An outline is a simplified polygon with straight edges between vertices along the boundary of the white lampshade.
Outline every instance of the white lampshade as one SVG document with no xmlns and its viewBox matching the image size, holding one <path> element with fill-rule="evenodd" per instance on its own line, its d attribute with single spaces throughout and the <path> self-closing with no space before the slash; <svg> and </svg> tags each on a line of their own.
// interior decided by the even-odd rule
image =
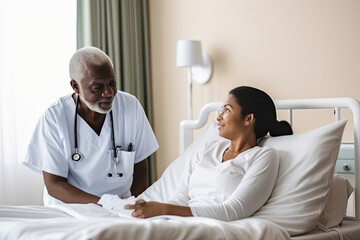
<svg viewBox="0 0 360 240">
<path fill-rule="evenodd" d="M 201 46 L 201 42 L 200 41 L 192 40 L 178 40 L 177 43 L 176 62 L 176 66 L 179 67 L 190 67 L 194 65 L 202 65 L 203 63 Z"/>
</svg>

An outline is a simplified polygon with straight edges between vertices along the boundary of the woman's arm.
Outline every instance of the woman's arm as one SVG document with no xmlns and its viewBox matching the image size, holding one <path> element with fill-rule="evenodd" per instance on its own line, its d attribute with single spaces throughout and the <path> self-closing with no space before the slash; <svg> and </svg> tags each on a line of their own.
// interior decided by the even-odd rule
<svg viewBox="0 0 360 240">
<path fill-rule="evenodd" d="M 131 205 L 127 205 L 126 204 L 125 209 L 133 210 L 132 215 L 133 217 L 142 218 L 147 218 L 162 215 L 167 215 L 188 216 L 193 216 L 190 207 L 185 206 L 181 206 L 156 202 L 147 202 L 141 199 L 137 200 L 135 204 Z"/>
<path fill-rule="evenodd" d="M 264 205 L 269 198 L 275 185 L 278 176 L 279 160 L 277 152 L 273 149 L 267 147 L 263 152 L 250 167 L 244 176 L 241 182 L 230 197 L 220 204 L 212 205 L 201 205 L 191 206 L 191 211 L 195 217 L 196 216 L 208 217 L 225 221 L 231 221 L 246 218 L 252 215 Z"/>
</svg>

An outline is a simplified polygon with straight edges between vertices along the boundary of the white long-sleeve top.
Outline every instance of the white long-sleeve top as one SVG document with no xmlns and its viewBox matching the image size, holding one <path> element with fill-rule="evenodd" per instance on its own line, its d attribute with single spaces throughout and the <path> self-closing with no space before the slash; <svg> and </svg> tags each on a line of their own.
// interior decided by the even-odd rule
<svg viewBox="0 0 360 240">
<path fill-rule="evenodd" d="M 213 218 L 226 221 L 230 221 L 249 217 L 264 205 L 270 196 L 277 179 L 279 164 L 279 157 L 277 153 L 273 148 L 267 147 L 255 147 L 239 154 L 236 158 L 222 162 L 222 157 L 225 151 L 229 146 L 229 141 L 224 140 L 208 142 L 192 161 L 193 165 L 189 169 L 186 176 L 169 201 L 170 203 L 189 206 L 194 216 L 199 216 Z"/>
</svg>

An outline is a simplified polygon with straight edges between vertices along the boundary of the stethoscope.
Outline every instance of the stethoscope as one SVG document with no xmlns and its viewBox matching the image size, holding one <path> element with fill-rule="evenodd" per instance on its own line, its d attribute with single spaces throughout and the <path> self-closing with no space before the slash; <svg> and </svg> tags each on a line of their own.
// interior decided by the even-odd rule
<svg viewBox="0 0 360 240">
<path fill-rule="evenodd" d="M 114 123 L 113 125 L 113 114 L 111 109 L 110 113 L 110 117 L 112 130 L 111 139 L 112 137 L 113 153 L 114 167 L 113 165 L 114 174 L 112 173 L 107 173 L 108 177 L 118 176 L 119 177 L 123 177 L 123 173 L 118 171 L 119 160 L 118 157 L 118 151 L 120 151 L 121 147 L 122 146 L 115 146 Z M 80 161 L 82 157 L 82 155 L 78 150 L 77 130 L 77 121 L 78 105 L 80 101 L 79 95 L 78 94 L 77 98 L 75 110 L 74 121 L 74 136 L 75 148 L 75 152 L 72 156 L 72 160 L 76 162 Z"/>
</svg>

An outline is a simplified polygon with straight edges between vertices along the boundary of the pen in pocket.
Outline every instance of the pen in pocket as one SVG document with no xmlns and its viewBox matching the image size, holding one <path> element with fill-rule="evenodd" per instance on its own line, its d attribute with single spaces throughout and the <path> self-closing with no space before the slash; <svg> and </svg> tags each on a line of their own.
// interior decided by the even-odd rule
<svg viewBox="0 0 360 240">
<path fill-rule="evenodd" d="M 132 152 L 131 151 L 133 150 L 133 146 L 131 142 L 128 147 L 128 151 Z"/>
</svg>

